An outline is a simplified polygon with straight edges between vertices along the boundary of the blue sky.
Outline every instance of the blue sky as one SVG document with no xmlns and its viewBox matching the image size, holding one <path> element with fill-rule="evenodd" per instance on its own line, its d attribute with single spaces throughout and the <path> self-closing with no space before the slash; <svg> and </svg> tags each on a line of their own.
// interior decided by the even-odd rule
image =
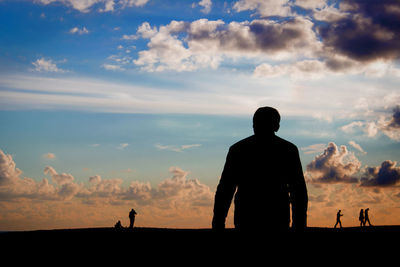
<svg viewBox="0 0 400 267">
<path fill-rule="evenodd" d="M 252 134 L 251 116 L 258 107 L 266 105 L 276 107 L 282 115 L 281 128 L 278 135 L 298 145 L 310 196 L 310 224 L 319 226 L 329 225 L 337 208 L 356 215 L 361 207 L 372 204 L 381 223 L 399 223 L 400 218 L 387 216 L 398 211 L 400 170 L 396 163 L 400 157 L 400 94 L 398 88 L 400 79 L 398 2 L 387 0 L 380 4 L 355 0 L 336 1 L 310 0 L 157 1 L 153 0 L 93 0 L 84 2 L 72 0 L 4 1 L 0 2 L 0 147 L 1 152 L 0 195 L 2 214 L 0 229 L 25 229 L 76 226 L 101 226 L 110 224 L 132 206 L 148 211 L 138 223 L 144 226 L 195 227 L 208 227 L 214 192 L 230 145 Z M 37 224 L 26 225 L 16 210 L 28 203 L 47 215 L 41 218 L 32 210 L 30 216 L 37 219 Z M 56 217 L 52 208 L 66 209 L 72 206 L 71 213 L 91 208 L 92 215 L 83 221 L 73 221 L 74 213 Z M 357 221 L 349 215 L 344 221 L 349 225 L 356 225 Z M 109 215 L 101 213 L 100 207 L 107 207 Z M 165 185 L 174 185 L 175 190 L 169 191 Z"/>
</svg>

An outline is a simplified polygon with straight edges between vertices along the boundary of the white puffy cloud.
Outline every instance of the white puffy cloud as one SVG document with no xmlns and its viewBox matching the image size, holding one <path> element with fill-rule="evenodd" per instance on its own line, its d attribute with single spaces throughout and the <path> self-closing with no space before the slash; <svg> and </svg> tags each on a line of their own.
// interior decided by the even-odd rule
<svg viewBox="0 0 400 267">
<path fill-rule="evenodd" d="M 203 0 L 199 1 L 198 5 L 203 7 L 203 9 L 201 11 L 206 14 L 207 14 L 211 11 L 212 5 L 212 1 L 210 0 Z"/>
<path fill-rule="evenodd" d="M 80 34 L 78 35 L 88 34 L 89 32 L 86 27 L 78 28 L 79 27 L 76 27 L 72 28 L 69 32 L 72 34 Z"/>
<path fill-rule="evenodd" d="M 35 68 L 32 70 L 39 72 L 51 72 L 62 73 L 66 71 L 62 69 L 58 67 L 57 67 L 56 63 L 55 63 L 50 59 L 40 58 L 33 62 L 32 63 L 32 64 Z"/>
<path fill-rule="evenodd" d="M 192 207 L 201 206 L 205 206 L 209 207 L 212 203 L 213 198 L 214 194 L 207 185 L 202 184 L 197 179 L 189 180 L 187 178 L 188 172 L 176 167 L 171 167 L 170 171 L 174 177 L 163 180 L 159 185 L 155 194 L 155 198 L 161 201 L 162 205 L 167 208 L 182 209 Z"/>
<path fill-rule="evenodd" d="M 328 22 L 333 22 L 346 18 L 348 15 L 348 13 L 341 10 L 337 8 L 332 5 L 332 6 L 325 5 L 320 9 L 318 9 L 314 10 L 313 15 L 313 16 L 316 20 Z"/>
<path fill-rule="evenodd" d="M 46 166 L 44 170 L 44 174 L 50 174 L 52 178 L 53 182 L 54 182 L 58 185 L 63 185 L 68 183 L 72 183 L 74 181 L 74 177 L 70 174 L 64 173 L 58 174 L 54 168 L 49 166 Z"/>
<path fill-rule="evenodd" d="M 34 2 L 38 2 L 42 4 L 47 5 L 56 2 L 58 2 L 77 10 L 83 13 L 87 13 L 90 12 L 93 6 L 100 6 L 98 9 L 99 12 L 110 12 L 114 11 L 116 6 L 121 9 L 128 7 L 136 6 L 137 7 L 143 6 L 150 0 L 37 0 Z"/>
<path fill-rule="evenodd" d="M 286 21 L 280 22 L 268 20 L 257 20 L 241 22 L 232 22 L 227 24 L 221 20 L 211 21 L 206 19 L 202 19 L 191 22 L 173 21 L 169 25 L 153 28 L 146 22 L 140 26 L 136 35 L 148 39 L 148 50 L 139 51 L 139 58 L 133 62 L 148 71 L 162 71 L 166 70 L 189 71 L 206 67 L 217 68 L 224 57 L 232 58 L 247 57 L 283 58 L 316 55 L 322 46 L 312 29 L 313 24 L 309 19 L 297 17 Z M 300 65 L 308 63 L 299 63 L 298 69 L 308 67 Z"/>
<path fill-rule="evenodd" d="M 354 121 L 341 127 L 340 128 L 343 132 L 350 133 L 354 133 L 356 130 L 357 129 L 364 126 L 364 122 L 362 121 Z"/>
<path fill-rule="evenodd" d="M 255 11 L 263 17 L 276 16 L 280 16 L 284 17 L 292 15 L 292 12 L 290 6 L 290 0 L 239 0 L 234 4 L 233 8 L 238 12 L 250 10 L 251 11 Z"/>
<path fill-rule="evenodd" d="M 67 6 L 69 6 L 81 12 L 85 13 L 89 12 L 91 7 L 96 4 L 106 2 L 106 0 L 82 0 L 84 1 L 78 0 L 39 0 L 36 2 L 39 2 L 46 5 L 56 2 L 59 2 Z"/>
<path fill-rule="evenodd" d="M 301 7 L 305 9 L 320 9 L 326 6 L 326 0 L 296 0 L 294 3 L 294 5 Z"/>
<path fill-rule="evenodd" d="M 354 133 L 360 130 L 365 133 L 369 137 L 377 137 L 378 133 L 382 133 L 391 139 L 396 141 L 400 141 L 400 106 L 396 105 L 391 111 L 389 116 L 388 114 L 390 109 L 380 113 L 376 112 L 372 112 L 372 116 L 363 121 L 355 121 L 345 125 L 340 128 L 343 131 L 347 133 Z"/>
<path fill-rule="evenodd" d="M 16 165 L 11 155 L 6 155 L 1 149 L 0 151 L 0 185 L 7 185 L 15 183 L 19 178 L 19 175 L 23 173 L 20 169 L 16 168 Z"/>
<path fill-rule="evenodd" d="M 355 183 L 359 180 L 353 176 L 360 170 L 361 164 L 357 158 L 355 157 L 353 153 L 348 152 L 347 147 L 343 145 L 338 148 L 336 144 L 332 142 L 330 142 L 322 154 L 319 155 L 307 165 L 306 170 L 306 175 L 311 183 Z"/>
<path fill-rule="evenodd" d="M 5 200 L 9 200 L 18 197 L 38 199 L 52 199 L 56 193 L 55 187 L 49 184 L 47 179 L 43 179 L 41 182 L 37 182 L 33 179 L 28 177 L 21 178 L 22 172 L 21 170 L 17 168 L 15 163 L 11 155 L 7 155 L 0 149 L 0 199 Z"/>
<path fill-rule="evenodd" d="M 104 4 L 104 8 L 99 8 L 99 12 L 113 12 L 114 10 L 115 4 L 114 0 L 106 0 L 106 2 Z"/>
<path fill-rule="evenodd" d="M 119 0 L 119 2 L 122 6 L 124 8 L 128 6 L 129 7 L 135 6 L 138 7 L 143 6 L 150 0 Z"/>
</svg>

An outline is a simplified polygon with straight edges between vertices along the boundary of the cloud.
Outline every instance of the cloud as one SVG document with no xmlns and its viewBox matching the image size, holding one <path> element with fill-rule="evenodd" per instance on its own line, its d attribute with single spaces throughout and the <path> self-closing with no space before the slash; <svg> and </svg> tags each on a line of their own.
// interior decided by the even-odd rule
<svg viewBox="0 0 400 267">
<path fill-rule="evenodd" d="M 77 183 L 71 174 L 59 173 L 52 167 L 47 166 L 45 172 L 52 177 L 53 184 L 46 179 L 39 182 L 31 178 L 21 178 L 22 171 L 18 169 L 12 157 L 0 150 L 0 225 L 2 229 L 24 230 L 28 229 L 49 228 L 87 227 L 113 225 L 116 220 L 128 221 L 127 213 L 132 206 L 139 212 L 138 224 L 159 227 L 205 227 L 209 224 L 214 194 L 208 186 L 195 179 L 188 179 L 189 172 L 183 170 L 177 167 L 170 167 L 170 177 L 161 180 L 154 188 L 149 182 L 131 181 L 129 185 L 123 185 L 124 181 L 118 178 L 104 179 L 98 175 L 89 177 L 88 183 Z M 28 219 L 36 223 L 30 226 L 25 225 Z"/>
<path fill-rule="evenodd" d="M 46 159 L 55 159 L 56 157 L 57 156 L 53 153 L 47 153 L 42 156 L 42 157 Z"/>
<path fill-rule="evenodd" d="M 83 13 L 87 13 L 90 12 L 93 6 L 100 6 L 98 9 L 99 12 L 114 12 L 116 5 L 120 9 L 125 9 L 126 7 L 130 7 L 134 6 L 139 7 L 143 6 L 150 0 L 84 0 L 86 1 L 78 0 L 37 0 L 34 2 L 38 2 L 42 4 L 47 5 L 53 3 L 60 3 L 79 11 Z"/>
<path fill-rule="evenodd" d="M 66 72 L 66 71 L 57 67 L 56 63 L 55 63 L 50 59 L 40 58 L 33 62 L 32 63 L 32 64 L 35 68 L 32 70 L 39 72 L 51 72 L 62 73 Z"/>
<path fill-rule="evenodd" d="M 290 0 L 239 0 L 234 4 L 233 9 L 238 12 L 250 10 L 251 11 L 255 11 L 262 17 L 278 16 L 285 17 L 292 15 L 290 4 Z"/>
<path fill-rule="evenodd" d="M 387 0 L 374 4 L 360 0 L 344 0 L 337 4 L 328 5 L 328 1 L 320 0 L 305 0 L 291 1 L 287 0 L 273 1 L 251 0 L 239 0 L 234 5 L 234 9 L 239 12 L 247 10 L 254 11 L 263 18 L 278 16 L 284 17 L 288 20 L 295 20 L 304 19 L 303 15 L 297 13 L 295 6 L 310 10 L 310 21 L 316 22 L 315 27 L 312 31 L 319 39 L 321 43 L 313 42 L 308 49 L 314 53 L 305 62 L 314 62 L 319 65 L 313 66 L 316 70 L 311 72 L 299 71 L 298 62 L 273 66 L 267 63 L 259 65 L 255 70 L 255 76 L 268 78 L 286 75 L 307 79 L 312 78 L 319 78 L 333 73 L 354 74 L 363 73 L 368 76 L 379 77 L 386 75 L 399 76 L 400 72 L 396 66 L 392 64 L 393 60 L 400 58 L 400 38 L 397 33 L 400 29 L 400 16 L 396 10 L 400 10 L 400 2 L 392 0 Z M 271 34 L 271 40 L 281 40 L 282 34 L 279 38 Z M 309 78 L 306 74 L 312 74 Z"/>
<path fill-rule="evenodd" d="M 347 18 L 349 14 L 346 12 L 337 8 L 333 5 L 329 6 L 330 5 L 326 5 L 319 9 L 315 9 L 313 12 L 313 18 L 319 21 L 329 22 L 331 23 Z"/>
<path fill-rule="evenodd" d="M 77 27 L 72 28 L 69 32 L 69 33 L 74 34 L 80 34 L 78 35 L 88 34 L 89 32 L 86 27 L 82 27 L 81 29 Z"/>
<path fill-rule="evenodd" d="M 127 34 L 123 35 L 121 39 L 124 40 L 134 40 L 138 39 L 138 36 L 136 34 L 132 35 L 125 35 Z"/>
<path fill-rule="evenodd" d="M 363 127 L 365 123 L 362 121 L 354 121 L 341 127 L 340 128 L 343 132 L 350 133 L 354 133 L 357 128 Z"/>
<path fill-rule="evenodd" d="M 363 148 L 358 144 L 354 141 L 352 141 L 352 140 L 348 142 L 349 144 L 363 154 L 367 154 L 367 152 L 365 152 Z"/>
<path fill-rule="evenodd" d="M 105 70 L 118 71 L 122 71 L 126 70 L 120 65 L 110 64 L 103 63 L 105 64 L 101 65 L 103 69 L 104 68 Z"/>
<path fill-rule="evenodd" d="M 382 133 L 391 139 L 396 141 L 400 141 L 400 106 L 398 105 L 392 109 L 391 115 L 387 115 L 388 111 L 385 111 L 384 114 L 374 113 L 373 112 L 374 118 L 363 121 L 355 121 L 341 127 L 341 130 L 347 133 L 355 133 L 358 129 L 365 133 L 369 137 L 377 137 L 378 133 Z"/>
<path fill-rule="evenodd" d="M 306 170 L 306 176 L 310 178 L 309 182 L 316 183 L 357 183 L 358 179 L 353 176 L 359 171 L 361 164 L 356 157 L 352 153 L 348 152 L 347 147 L 343 145 L 339 149 L 335 143 L 331 142 L 325 149 L 323 153 L 317 156 L 307 165 Z"/>
<path fill-rule="evenodd" d="M 124 8 L 128 6 L 129 7 L 135 6 L 138 7 L 143 6 L 150 0 L 120 0 L 119 2 L 122 6 Z"/>
<path fill-rule="evenodd" d="M 31 178 L 20 178 L 22 171 L 18 169 L 11 155 L 7 155 L 0 149 L 0 199 L 5 200 L 11 200 L 27 198 L 35 200 L 63 201 L 77 199 L 82 201 L 82 203 L 108 203 L 114 205 L 136 201 L 136 205 L 146 205 L 163 209 L 183 210 L 206 206 L 210 208 L 214 194 L 208 186 L 195 179 L 186 179 L 189 173 L 177 167 L 171 167 L 169 170 L 173 177 L 162 180 L 154 189 L 149 182 L 132 181 L 129 186 L 123 187 L 123 180 L 118 178 L 108 179 L 103 179 L 98 175 L 89 177 L 87 186 L 76 183 L 73 175 L 66 173 L 58 173 L 52 166 L 45 166 L 44 173 L 50 175 L 54 184 L 54 186 L 45 178 L 40 183 Z"/>
<path fill-rule="evenodd" d="M 212 6 L 212 1 L 210 0 L 202 0 L 198 2 L 198 5 L 203 7 L 204 8 L 200 11 L 203 12 L 204 14 L 208 14 L 211 10 Z"/>
<path fill-rule="evenodd" d="M 36 1 L 39 2 L 45 5 L 46 5 L 57 2 L 61 3 L 69 7 L 71 7 L 81 12 L 85 13 L 89 12 L 91 7 L 96 4 L 106 2 L 106 0 L 89 0 L 85 1 L 75 0 L 40 0 Z"/>
<path fill-rule="evenodd" d="M 127 143 L 122 143 L 118 145 L 120 146 L 116 147 L 121 150 L 123 150 L 129 146 L 129 144 Z"/>
<path fill-rule="evenodd" d="M 114 10 L 115 4 L 114 0 L 106 0 L 104 4 L 104 8 L 99 8 L 98 11 L 101 12 L 113 12 Z"/>
<path fill-rule="evenodd" d="M 52 178 L 52 179 L 57 185 L 61 185 L 69 183 L 71 183 L 74 181 L 74 177 L 70 174 L 63 173 L 59 174 L 55 171 L 55 169 L 49 166 L 46 166 L 44 170 L 44 174 L 50 174 Z"/>
<path fill-rule="evenodd" d="M 390 120 L 384 123 L 383 130 L 386 135 L 395 140 L 400 140 L 400 105 L 397 105 L 397 106 L 393 108 L 393 112 L 392 116 Z"/>
<path fill-rule="evenodd" d="M 11 200 L 17 198 L 21 198 L 36 199 L 40 200 L 45 199 L 54 199 L 57 195 L 57 191 L 55 187 L 49 184 L 47 179 L 43 179 L 40 183 L 31 178 L 27 177 L 21 178 L 22 172 L 21 170 L 17 168 L 15 163 L 11 155 L 7 155 L 0 149 L 0 200 Z"/>
<path fill-rule="evenodd" d="M 161 182 L 158 186 L 157 198 L 163 198 L 164 205 L 166 201 L 169 207 L 179 208 L 198 207 L 206 206 L 207 207 L 211 206 L 214 194 L 209 187 L 201 183 L 197 179 L 189 180 L 187 178 L 188 172 L 185 171 L 177 167 L 172 167 L 168 170 L 173 174 L 173 177 L 165 180 Z"/>
<path fill-rule="evenodd" d="M 397 162 L 388 160 L 382 162 L 381 166 L 373 167 L 366 167 L 360 181 L 361 181 L 361 186 L 372 187 L 387 187 L 394 186 L 398 184 L 400 180 L 400 167 L 396 167 Z"/>
<path fill-rule="evenodd" d="M 107 59 L 108 63 L 105 63 L 100 66 L 106 70 L 117 71 L 125 71 L 127 66 L 128 66 L 132 63 L 132 59 L 130 56 L 123 53 L 119 53 L 119 54 L 109 56 Z M 125 50 L 125 53 L 130 52 L 129 50 Z M 119 50 L 123 48 L 122 46 L 122 48 L 118 48 Z"/>
<path fill-rule="evenodd" d="M 318 32 L 322 38 L 324 45 L 327 50 L 344 55 L 352 59 L 362 62 L 368 62 L 380 59 L 392 60 L 400 58 L 400 37 L 398 33 L 400 29 L 400 17 L 397 11 L 400 7 L 400 2 L 393 0 L 385 0 L 377 2 L 358 0 L 342 0 L 339 6 L 340 10 L 348 14 L 342 18 L 328 22 L 324 25 L 318 26 Z"/>
<path fill-rule="evenodd" d="M 138 59 L 133 62 L 148 71 L 163 71 L 167 70 L 190 71 L 206 67 L 217 68 L 224 57 L 232 58 L 247 57 L 286 58 L 292 56 L 313 56 L 321 49 L 321 44 L 313 30 L 313 23 L 308 19 L 301 17 L 297 17 L 280 22 L 268 20 L 257 20 L 241 22 L 232 22 L 227 24 L 221 20 L 211 21 L 206 19 L 202 19 L 191 22 L 173 21 L 165 26 L 160 26 L 158 30 L 152 27 L 146 22 L 138 30 L 137 35 L 149 40 L 147 50 L 140 51 Z"/>
<path fill-rule="evenodd" d="M 267 63 L 264 63 L 256 67 L 253 73 L 255 77 L 265 78 L 269 78 L 282 76 L 287 75 L 291 78 L 297 80 L 306 80 L 322 78 L 326 74 L 330 72 L 325 63 L 319 60 L 302 60 L 304 61 L 299 61 L 292 64 L 282 64 L 273 66 Z"/>
<path fill-rule="evenodd" d="M 378 78 L 387 76 L 396 77 L 400 77 L 400 70 L 391 61 L 377 61 L 366 63 L 359 62 L 341 55 L 322 52 L 319 59 L 309 59 L 280 64 L 272 65 L 268 63 L 263 63 L 256 67 L 253 73 L 255 77 L 266 78 L 270 78 L 284 76 L 288 76 L 294 80 L 310 80 L 325 78 L 335 75 L 352 75 L 363 74 L 368 77 L 373 77 Z"/>
<path fill-rule="evenodd" d="M 321 9 L 327 6 L 326 1 L 327 0 L 296 0 L 294 3 L 295 6 L 297 6 L 301 7 L 305 9 L 313 9 L 313 10 L 317 9 Z"/>
<path fill-rule="evenodd" d="M 301 150 L 302 152 L 303 150 L 304 154 L 309 154 L 320 153 L 324 151 L 326 146 L 326 144 L 314 144 L 306 147 L 302 147 Z"/>
<path fill-rule="evenodd" d="M 183 152 L 183 151 L 188 149 L 200 147 L 202 145 L 200 144 L 191 144 L 178 146 L 170 145 L 166 145 L 156 144 L 154 145 L 157 149 L 162 150 L 167 150 L 175 152 Z"/>
<path fill-rule="evenodd" d="M 15 181 L 19 179 L 19 177 L 22 173 L 21 169 L 16 168 L 16 165 L 11 155 L 6 155 L 1 149 L 0 151 L 0 185 L 6 185 L 15 183 Z"/>
</svg>

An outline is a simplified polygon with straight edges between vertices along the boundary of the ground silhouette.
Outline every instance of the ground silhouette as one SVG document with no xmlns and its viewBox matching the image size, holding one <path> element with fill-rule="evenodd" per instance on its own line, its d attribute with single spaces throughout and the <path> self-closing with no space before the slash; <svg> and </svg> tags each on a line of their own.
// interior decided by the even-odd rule
<svg viewBox="0 0 400 267">
<path fill-rule="evenodd" d="M 232 229 L 226 229 L 222 231 L 215 231 L 211 229 L 168 229 L 136 227 L 132 230 L 128 228 L 118 230 L 112 227 L 101 228 L 51 230 L 12 232 L 0 233 L 3 260 L 12 259 L 15 263 L 20 263 L 21 259 L 33 263 L 57 263 L 61 262 L 65 265 L 74 265 L 87 263 L 104 265 L 106 262 L 114 265 L 131 264 L 141 264 L 154 265 L 155 263 L 180 265 L 185 266 L 189 264 L 204 265 L 216 264 L 222 266 L 244 264 L 251 266 L 270 263 L 292 265 L 324 266 L 340 258 L 343 265 L 361 264 L 365 263 L 378 262 L 383 266 L 395 263 L 397 259 L 397 243 L 400 237 L 400 226 L 376 226 L 372 227 L 355 227 L 338 229 L 328 228 L 308 228 L 301 233 L 291 232 L 284 234 L 261 235 L 254 233 L 245 236 Z"/>
<path fill-rule="evenodd" d="M 279 128 L 280 116 L 276 109 L 269 107 L 262 107 L 257 110 L 253 117 L 253 123 L 254 135 L 240 141 L 230 147 L 222 174 L 215 194 L 214 213 L 212 224 L 213 229 L 220 230 L 225 228 L 225 220 L 233 198 L 235 194 L 234 202 L 235 206 L 234 217 L 235 228 L 246 231 L 259 231 L 263 230 L 288 231 L 290 223 L 290 203 L 292 208 L 292 228 L 299 230 L 304 229 L 306 225 L 308 196 L 297 146 L 275 135 Z"/>
</svg>

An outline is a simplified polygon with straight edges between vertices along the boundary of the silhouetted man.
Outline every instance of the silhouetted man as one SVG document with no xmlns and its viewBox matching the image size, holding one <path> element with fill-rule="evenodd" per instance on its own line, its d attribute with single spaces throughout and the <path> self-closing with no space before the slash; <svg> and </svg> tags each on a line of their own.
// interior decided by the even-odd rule
<svg viewBox="0 0 400 267">
<path fill-rule="evenodd" d="M 365 215 L 364 222 L 364 226 L 366 226 L 367 221 L 369 225 L 369 226 L 373 226 L 372 225 L 369 218 L 369 208 L 368 208 L 366 209 L 365 210 Z"/>
<path fill-rule="evenodd" d="M 362 209 L 361 208 L 359 216 L 360 226 L 361 227 L 365 226 L 365 225 L 364 210 Z"/>
<path fill-rule="evenodd" d="M 290 221 L 290 202 L 292 206 L 292 228 L 297 229 L 304 229 L 306 226 L 308 195 L 297 147 L 293 144 L 275 135 L 279 128 L 280 116 L 276 109 L 269 107 L 262 107 L 257 110 L 253 117 L 253 123 L 254 135 L 240 141 L 230 147 L 220 181 L 215 195 L 214 212 L 212 223 L 213 229 L 224 229 L 226 217 L 235 193 L 235 203 L 234 224 L 236 229 L 247 231 L 273 231 L 278 230 L 285 231 L 289 229 Z"/>
<path fill-rule="evenodd" d="M 336 219 L 336 223 L 334 227 L 335 229 L 339 223 L 340 227 L 341 229 L 342 227 L 341 220 L 341 216 L 343 216 L 343 214 L 341 214 L 341 210 L 340 209 L 337 213 Z"/>
<path fill-rule="evenodd" d="M 132 208 L 129 214 L 130 224 L 129 228 L 132 229 L 134 225 L 135 219 L 136 214 L 137 214 L 135 210 Z"/>
</svg>

